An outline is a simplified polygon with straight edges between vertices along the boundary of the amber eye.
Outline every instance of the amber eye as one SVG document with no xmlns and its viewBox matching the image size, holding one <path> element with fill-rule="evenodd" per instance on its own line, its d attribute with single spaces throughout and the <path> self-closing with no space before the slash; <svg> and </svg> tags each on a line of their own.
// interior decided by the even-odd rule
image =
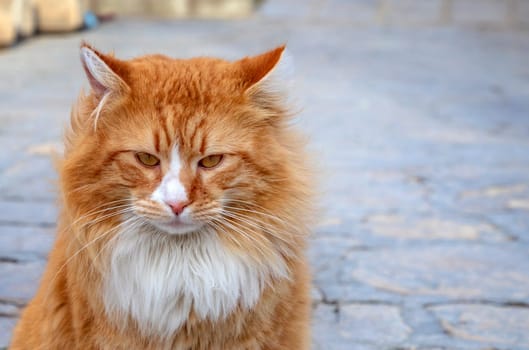
<svg viewBox="0 0 529 350">
<path fill-rule="evenodd" d="M 139 153 L 136 153 L 136 157 L 139 162 L 146 166 L 152 167 L 157 166 L 160 162 L 160 160 L 156 157 L 148 153 L 141 152 L 137 152 Z"/>
<path fill-rule="evenodd" d="M 218 165 L 221 161 L 223 157 L 222 155 L 211 155 L 201 159 L 198 164 L 199 164 L 200 167 L 205 168 L 212 168 Z"/>
</svg>

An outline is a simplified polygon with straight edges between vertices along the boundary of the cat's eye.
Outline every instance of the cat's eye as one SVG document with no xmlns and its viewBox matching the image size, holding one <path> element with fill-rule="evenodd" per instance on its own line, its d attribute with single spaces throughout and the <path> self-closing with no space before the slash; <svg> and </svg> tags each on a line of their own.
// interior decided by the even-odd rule
<svg viewBox="0 0 529 350">
<path fill-rule="evenodd" d="M 138 152 L 137 154 L 136 152 L 136 157 L 139 162 L 146 166 L 151 167 L 157 166 L 160 162 L 160 160 L 156 157 L 155 156 L 148 153 L 142 152 Z"/>
<path fill-rule="evenodd" d="M 201 159 L 198 164 L 199 164 L 200 167 L 208 169 L 216 166 L 220 163 L 223 158 L 223 156 L 221 155 L 211 155 Z"/>
</svg>

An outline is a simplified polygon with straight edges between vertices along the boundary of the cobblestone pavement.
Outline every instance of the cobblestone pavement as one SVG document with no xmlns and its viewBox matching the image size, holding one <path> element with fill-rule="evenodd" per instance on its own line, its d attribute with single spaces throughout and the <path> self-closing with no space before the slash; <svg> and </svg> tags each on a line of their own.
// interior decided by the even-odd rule
<svg viewBox="0 0 529 350">
<path fill-rule="evenodd" d="M 56 215 L 53 169 L 49 154 L 60 145 L 62 127 L 81 85 L 86 86 L 78 58 L 78 46 L 82 37 L 103 50 L 114 50 L 123 58 L 157 51 L 176 56 L 215 55 L 231 58 L 259 52 L 286 41 L 296 64 L 298 105 L 303 107 L 297 124 L 309 134 L 313 162 L 321 168 L 321 208 L 310 251 L 314 275 L 314 349 L 529 349 L 529 33 L 523 30 L 462 25 L 439 26 L 407 25 L 384 26 L 350 21 L 347 14 L 357 13 L 350 2 L 334 0 L 315 10 L 309 1 L 290 1 L 289 6 L 270 1 L 252 19 L 228 22 L 216 21 L 181 21 L 121 20 L 104 25 L 94 31 L 61 36 L 43 36 L 0 54 L 0 347 L 6 346 L 19 311 L 34 291 L 52 241 Z"/>
</svg>

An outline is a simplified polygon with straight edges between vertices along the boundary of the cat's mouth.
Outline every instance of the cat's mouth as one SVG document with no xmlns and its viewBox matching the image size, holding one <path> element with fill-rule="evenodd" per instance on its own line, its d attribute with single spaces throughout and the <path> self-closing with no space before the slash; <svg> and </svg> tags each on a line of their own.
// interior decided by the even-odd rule
<svg viewBox="0 0 529 350">
<path fill-rule="evenodd" d="M 159 229 L 169 234 L 176 235 L 181 235 L 190 233 L 198 231 L 201 228 L 202 224 L 188 223 L 182 222 L 179 218 L 175 218 L 168 221 L 163 221 L 153 222 L 154 225 Z"/>
</svg>

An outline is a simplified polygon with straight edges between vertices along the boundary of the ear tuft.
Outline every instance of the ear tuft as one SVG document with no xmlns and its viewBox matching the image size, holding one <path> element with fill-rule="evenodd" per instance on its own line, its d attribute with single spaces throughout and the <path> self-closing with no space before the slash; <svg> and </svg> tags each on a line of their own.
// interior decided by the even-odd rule
<svg viewBox="0 0 529 350">
<path fill-rule="evenodd" d="M 126 84 L 119 75 L 114 72 L 106 61 L 114 61 L 113 57 L 107 57 L 97 51 L 85 43 L 83 43 L 80 50 L 81 60 L 86 74 L 92 90 L 97 98 L 101 98 L 110 93 L 120 92 L 128 86 Z"/>
</svg>

